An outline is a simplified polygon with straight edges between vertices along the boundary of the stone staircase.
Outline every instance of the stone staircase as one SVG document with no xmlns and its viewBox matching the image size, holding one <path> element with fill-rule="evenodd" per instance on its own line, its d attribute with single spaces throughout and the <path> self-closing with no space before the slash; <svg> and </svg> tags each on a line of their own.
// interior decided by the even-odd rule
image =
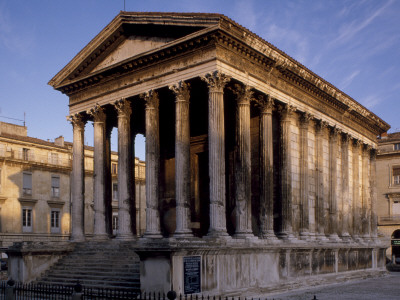
<svg viewBox="0 0 400 300">
<path fill-rule="evenodd" d="M 77 243 L 73 251 L 68 255 L 62 258 L 48 270 L 44 273 L 42 277 L 35 282 L 38 283 L 56 285 L 65 285 L 72 286 L 76 284 L 78 280 L 85 287 L 95 289 L 105 288 L 127 290 L 140 292 L 140 261 L 131 244 L 115 241 L 109 241 L 105 242 L 91 242 Z"/>
</svg>

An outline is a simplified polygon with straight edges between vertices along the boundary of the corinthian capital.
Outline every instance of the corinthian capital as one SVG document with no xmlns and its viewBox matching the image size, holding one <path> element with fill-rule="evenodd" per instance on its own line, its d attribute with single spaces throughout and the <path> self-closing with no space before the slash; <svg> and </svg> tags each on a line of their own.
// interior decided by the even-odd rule
<svg viewBox="0 0 400 300">
<path fill-rule="evenodd" d="M 279 112 L 283 120 L 285 120 L 289 118 L 293 113 L 294 112 L 296 111 L 296 107 L 290 104 L 286 104 L 279 107 Z"/>
<path fill-rule="evenodd" d="M 322 120 L 318 120 L 316 123 L 316 130 L 318 134 L 318 132 L 322 133 L 324 129 L 328 127 L 328 123 L 327 122 Z"/>
<path fill-rule="evenodd" d="M 114 102 L 114 106 L 116 109 L 118 113 L 118 116 L 124 116 L 129 117 L 132 112 L 131 105 L 130 107 L 130 102 L 128 101 L 124 98 L 121 99 Z"/>
<path fill-rule="evenodd" d="M 176 101 L 188 101 L 190 97 L 190 93 L 189 88 L 190 88 L 190 84 L 183 82 L 185 81 L 180 81 L 176 84 L 168 86 L 170 87 L 168 88 L 174 93 L 176 97 Z"/>
<path fill-rule="evenodd" d="M 216 72 L 206 74 L 206 75 L 201 77 L 201 79 L 207 83 L 210 92 L 223 92 L 223 89 L 228 82 L 232 79 L 228 76 L 218 71 L 214 71 Z"/>
<path fill-rule="evenodd" d="M 72 114 L 68 116 L 67 117 L 67 121 L 69 121 L 74 127 L 78 127 L 83 128 L 86 122 L 85 121 L 82 114 L 80 113 L 74 113 L 76 114 Z"/>
<path fill-rule="evenodd" d="M 103 108 L 97 103 L 96 103 L 94 107 L 88 110 L 87 109 L 87 114 L 93 117 L 94 121 L 97 122 L 104 122 L 106 118 L 106 115 Z"/>
<path fill-rule="evenodd" d="M 141 98 L 145 100 L 146 109 L 158 109 L 159 103 L 159 96 L 157 92 L 153 90 L 149 90 L 148 92 L 143 93 L 139 95 L 140 97 Z"/>
<path fill-rule="evenodd" d="M 235 84 L 233 88 L 231 89 L 234 94 L 236 95 L 238 104 L 250 104 L 250 101 L 253 95 L 253 92 L 251 87 L 247 85 L 245 85 Z"/>
<path fill-rule="evenodd" d="M 307 126 L 309 123 L 309 122 L 313 117 L 313 115 L 307 112 L 302 112 L 300 115 L 300 123 L 303 125 Z"/>
<path fill-rule="evenodd" d="M 262 114 L 263 113 L 272 113 L 272 110 L 274 106 L 274 100 L 268 95 L 259 95 L 258 98 L 254 99 L 254 100 L 260 108 Z"/>
</svg>

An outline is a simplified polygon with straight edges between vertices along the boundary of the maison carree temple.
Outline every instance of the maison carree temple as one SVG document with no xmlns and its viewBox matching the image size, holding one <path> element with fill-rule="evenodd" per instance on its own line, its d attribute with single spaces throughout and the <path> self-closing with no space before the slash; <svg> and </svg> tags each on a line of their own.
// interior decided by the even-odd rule
<svg viewBox="0 0 400 300">
<path fill-rule="evenodd" d="M 334 279 L 378 273 L 384 270 L 386 249 L 378 242 L 376 208 L 376 163 L 377 135 L 389 130 L 389 125 L 350 97 L 277 48 L 224 15 L 195 13 L 149 13 L 121 12 L 48 83 L 69 97 L 70 120 L 73 130 L 72 202 L 71 241 L 88 243 L 84 228 L 84 131 L 94 130 L 94 214 L 95 226 L 92 240 L 131 245 L 139 256 L 141 266 L 140 281 L 142 290 L 221 294 L 236 291 L 261 291 L 292 283 L 322 282 Z M 146 228 L 141 236 L 137 235 L 135 206 L 134 144 L 136 134 L 143 134 L 146 139 Z M 110 188 L 110 134 L 112 128 L 118 128 L 118 229 L 115 240 L 109 241 L 111 214 L 108 197 Z M 84 124 L 93 121 L 93 128 Z"/>
</svg>

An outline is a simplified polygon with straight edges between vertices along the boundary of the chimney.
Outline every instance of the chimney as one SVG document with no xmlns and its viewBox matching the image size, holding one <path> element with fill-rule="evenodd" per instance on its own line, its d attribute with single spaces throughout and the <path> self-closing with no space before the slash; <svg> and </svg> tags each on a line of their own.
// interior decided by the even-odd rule
<svg viewBox="0 0 400 300">
<path fill-rule="evenodd" d="M 64 147 L 64 137 L 62 136 L 57 137 L 59 138 L 55 138 L 55 142 L 54 140 L 55 145 L 59 146 Z"/>
</svg>

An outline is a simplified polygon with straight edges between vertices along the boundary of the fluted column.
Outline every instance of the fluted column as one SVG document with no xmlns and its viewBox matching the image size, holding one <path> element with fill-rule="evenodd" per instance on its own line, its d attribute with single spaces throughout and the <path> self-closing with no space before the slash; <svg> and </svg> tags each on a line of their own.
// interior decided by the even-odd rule
<svg viewBox="0 0 400 300">
<path fill-rule="evenodd" d="M 118 226 L 117 239 L 133 239 L 136 234 L 136 219 L 134 199 L 132 193 L 133 174 L 132 161 L 132 154 L 131 135 L 130 120 L 132 111 L 129 101 L 122 99 L 115 102 L 114 105 L 118 113 Z"/>
<path fill-rule="evenodd" d="M 309 213 L 309 175 L 308 152 L 308 132 L 309 122 L 312 117 L 312 115 L 308 113 L 302 113 L 300 117 L 300 238 L 306 240 L 310 238 Z"/>
<path fill-rule="evenodd" d="M 225 204 L 226 200 L 225 173 L 225 140 L 224 117 L 224 95 L 223 91 L 226 84 L 230 79 L 229 77 L 216 71 L 214 73 L 205 75 L 202 79 L 208 84 L 209 93 L 208 106 L 209 110 L 208 127 L 209 162 L 210 196 L 210 226 L 208 234 L 209 237 L 214 237 L 227 236 L 226 225 L 226 219 Z"/>
<path fill-rule="evenodd" d="M 146 164 L 145 168 L 146 176 L 146 229 L 144 237 L 149 238 L 161 238 L 160 223 L 159 200 L 159 184 L 160 162 L 160 151 L 159 128 L 159 97 L 157 92 L 152 90 L 140 96 L 146 101 L 146 114 L 145 118 L 146 134 Z"/>
<path fill-rule="evenodd" d="M 338 220 L 337 209 L 338 205 L 337 200 L 337 170 L 338 148 L 338 136 L 340 132 L 335 126 L 331 131 L 330 135 L 329 146 L 330 146 L 329 153 L 329 179 L 330 177 L 329 184 L 329 240 L 336 241 L 340 240 L 337 233 L 338 231 Z"/>
<path fill-rule="evenodd" d="M 371 236 L 374 240 L 378 238 L 377 227 L 377 217 L 376 213 L 377 199 L 376 176 L 376 160 L 377 150 L 375 149 L 371 149 L 370 154 L 370 180 L 371 202 Z"/>
<path fill-rule="evenodd" d="M 326 205 L 325 188 L 324 184 L 323 151 L 323 142 L 327 126 L 328 126 L 327 122 L 321 120 L 316 123 L 316 210 L 316 238 L 319 240 L 327 240 L 325 233 L 326 222 L 325 209 Z"/>
<path fill-rule="evenodd" d="M 370 241 L 370 215 L 369 204 L 370 200 L 369 181 L 369 168 L 368 168 L 370 156 L 370 149 L 371 149 L 370 145 L 365 145 L 362 150 L 362 214 L 361 218 L 362 222 L 362 238 L 366 241 Z"/>
<path fill-rule="evenodd" d="M 106 219 L 105 217 L 107 234 L 110 236 L 113 234 L 112 225 L 112 185 L 111 162 L 111 134 L 113 127 L 107 121 L 106 125 L 105 150 L 105 191 L 106 195 L 105 197 Z"/>
<path fill-rule="evenodd" d="M 232 91 L 236 94 L 237 100 L 237 105 L 236 140 L 235 171 L 235 219 L 236 223 L 235 234 L 235 238 L 244 238 L 254 236 L 252 232 L 251 211 L 251 159 L 250 124 L 250 100 L 253 93 L 249 86 L 242 86 L 237 83 Z"/>
<path fill-rule="evenodd" d="M 106 205 L 105 174 L 106 164 L 105 166 L 106 142 L 106 115 L 103 108 L 97 104 L 92 108 L 86 112 L 93 117 L 94 135 L 94 163 L 93 186 L 94 210 L 94 239 L 107 239 L 108 237 L 106 225 Z"/>
<path fill-rule="evenodd" d="M 294 111 L 296 110 L 294 106 L 288 104 L 281 108 L 280 112 L 281 114 L 281 150 L 280 148 L 281 156 L 281 186 L 282 208 L 282 219 L 280 231 L 278 237 L 285 239 L 294 239 L 293 232 L 293 219 L 292 206 L 293 202 L 292 185 L 291 154 L 291 117 Z"/>
<path fill-rule="evenodd" d="M 341 150 L 342 156 L 341 164 L 342 184 L 342 195 L 341 214 L 342 218 L 341 225 L 341 237 L 343 241 L 350 241 L 349 226 L 349 217 L 351 213 L 349 210 L 350 205 L 349 200 L 350 200 L 349 193 L 349 173 L 350 169 L 349 164 L 349 144 L 351 137 L 347 134 L 342 135 L 342 152 Z"/>
<path fill-rule="evenodd" d="M 72 194 L 71 239 L 78 242 L 85 240 L 84 229 L 84 154 L 84 132 L 85 122 L 81 114 L 69 115 L 68 119 L 73 126 L 73 148 L 72 171 L 71 194 Z"/>
<path fill-rule="evenodd" d="M 189 85 L 182 81 L 177 84 L 169 87 L 174 93 L 176 97 L 175 104 L 176 111 L 175 132 L 175 177 L 176 199 L 176 229 L 174 235 L 176 237 L 189 237 L 193 235 L 191 229 L 189 228 L 190 222 L 190 139 L 189 114 L 189 100 L 190 98 Z"/>
<path fill-rule="evenodd" d="M 274 212 L 273 195 L 274 190 L 273 183 L 273 171 L 274 167 L 273 162 L 273 141 L 272 118 L 272 111 L 274 103 L 272 99 L 267 95 L 258 101 L 260 108 L 260 184 L 260 234 L 262 238 L 273 241 L 277 240 L 274 230 L 274 217 L 273 219 Z"/>
<path fill-rule="evenodd" d="M 359 241 L 361 232 L 360 227 L 361 229 L 361 219 L 360 190 L 360 186 L 359 165 L 361 141 L 356 139 L 353 143 L 353 200 L 352 204 L 353 212 L 353 225 L 352 236 L 354 240 Z"/>
</svg>

